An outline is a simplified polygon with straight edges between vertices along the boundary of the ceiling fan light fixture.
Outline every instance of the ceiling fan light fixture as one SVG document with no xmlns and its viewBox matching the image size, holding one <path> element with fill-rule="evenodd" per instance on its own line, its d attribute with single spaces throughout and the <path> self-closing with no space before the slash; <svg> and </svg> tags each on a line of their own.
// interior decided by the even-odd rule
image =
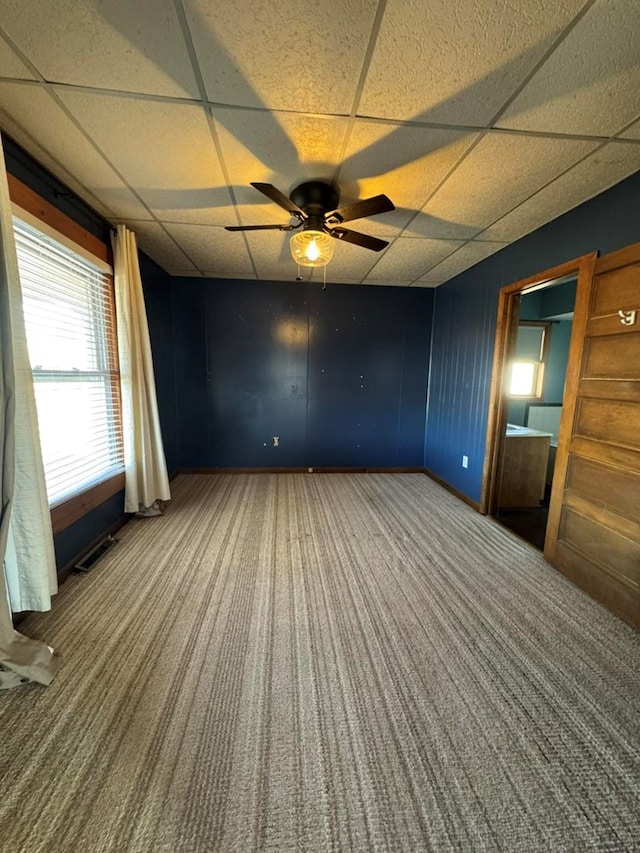
<svg viewBox="0 0 640 853">
<path fill-rule="evenodd" d="M 293 259 L 299 265 L 313 268 L 326 266 L 332 260 L 334 249 L 334 240 L 330 235 L 322 231 L 311 229 L 307 229 L 293 235 L 290 240 L 290 248 Z"/>
</svg>

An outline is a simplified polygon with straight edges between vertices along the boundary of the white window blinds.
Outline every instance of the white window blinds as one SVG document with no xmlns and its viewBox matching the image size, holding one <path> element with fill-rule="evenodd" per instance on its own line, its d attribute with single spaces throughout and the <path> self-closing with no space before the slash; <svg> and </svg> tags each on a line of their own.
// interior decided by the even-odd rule
<svg viewBox="0 0 640 853">
<path fill-rule="evenodd" d="M 40 435 L 49 503 L 53 506 L 123 470 L 122 433 L 120 421 L 119 385 L 111 277 L 97 265 L 24 222 L 14 217 L 14 226 L 28 347 L 33 375 Z"/>
</svg>

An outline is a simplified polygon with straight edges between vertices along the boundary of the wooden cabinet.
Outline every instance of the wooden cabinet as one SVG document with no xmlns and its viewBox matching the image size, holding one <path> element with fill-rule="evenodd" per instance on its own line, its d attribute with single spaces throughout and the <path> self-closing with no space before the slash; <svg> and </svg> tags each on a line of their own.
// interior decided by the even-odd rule
<svg viewBox="0 0 640 853">
<path fill-rule="evenodd" d="M 515 432 L 508 430 L 503 439 L 503 449 L 498 501 L 499 509 L 522 507 L 537 507 L 544 496 L 551 435 L 536 430 L 525 428 L 517 428 Z"/>
</svg>

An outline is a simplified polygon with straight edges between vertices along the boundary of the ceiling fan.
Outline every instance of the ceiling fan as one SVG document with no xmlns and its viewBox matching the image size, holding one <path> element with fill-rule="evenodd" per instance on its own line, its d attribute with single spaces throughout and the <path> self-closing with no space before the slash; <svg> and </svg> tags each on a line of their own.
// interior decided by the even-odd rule
<svg viewBox="0 0 640 853">
<path fill-rule="evenodd" d="M 293 235 L 291 242 L 291 250 L 294 260 L 301 265 L 315 267 L 327 265 L 333 254 L 333 238 L 347 242 L 377 252 L 385 248 L 388 242 L 362 233 L 341 227 L 342 223 L 394 210 L 395 206 L 387 196 L 382 194 L 355 202 L 338 209 L 339 196 L 335 187 L 322 181 L 308 181 L 297 186 L 288 197 L 274 186 L 267 183 L 252 182 L 251 185 L 296 218 L 298 222 L 293 224 L 267 225 L 227 226 L 228 231 L 274 230 L 291 231 L 302 229 L 300 233 Z"/>
</svg>

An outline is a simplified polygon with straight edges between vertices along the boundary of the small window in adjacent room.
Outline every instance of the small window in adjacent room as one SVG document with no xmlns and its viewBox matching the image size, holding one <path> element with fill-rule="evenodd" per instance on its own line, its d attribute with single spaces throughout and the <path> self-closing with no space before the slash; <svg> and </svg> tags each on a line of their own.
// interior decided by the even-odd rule
<svg viewBox="0 0 640 853">
<path fill-rule="evenodd" d="M 106 263 L 63 237 L 59 241 L 32 223 L 13 217 L 27 340 L 33 377 L 49 505 L 53 507 L 123 471 L 122 433 L 120 419 L 119 382 L 111 269 Z"/>
<path fill-rule="evenodd" d="M 544 372 L 549 343 L 549 323 L 524 322 L 519 323 L 516 343 L 515 354 L 510 374 L 509 395 L 513 398 L 539 399 L 543 396 Z"/>
</svg>

